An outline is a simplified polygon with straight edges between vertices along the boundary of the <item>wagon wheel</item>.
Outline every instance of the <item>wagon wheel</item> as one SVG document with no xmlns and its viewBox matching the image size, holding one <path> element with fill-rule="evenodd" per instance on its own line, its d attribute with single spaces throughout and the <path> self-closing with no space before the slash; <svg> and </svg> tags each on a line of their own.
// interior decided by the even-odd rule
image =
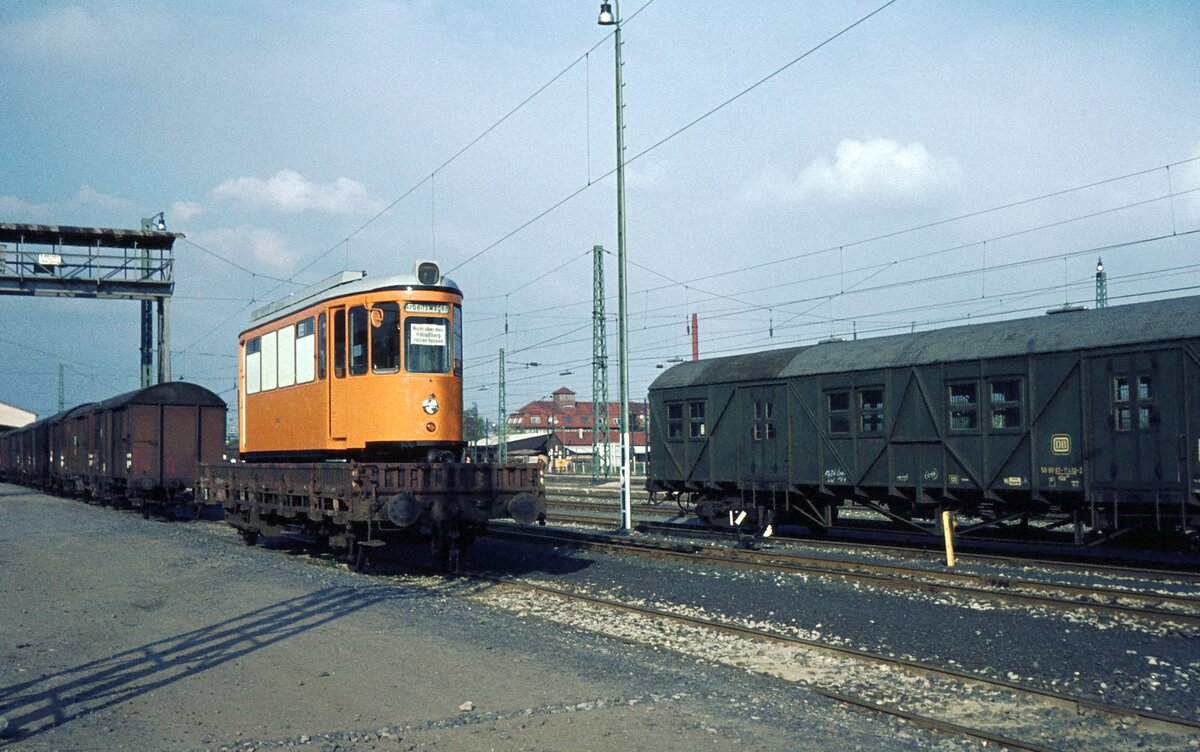
<svg viewBox="0 0 1200 752">
<path fill-rule="evenodd" d="M 697 494 L 693 492 L 685 494 L 681 493 L 676 497 L 676 501 L 681 513 L 687 515 L 695 511 Z"/>
<path fill-rule="evenodd" d="M 330 535 L 328 531 L 320 528 L 318 531 L 314 533 L 315 547 L 316 550 L 321 553 L 326 553 L 330 551 Z"/>
<path fill-rule="evenodd" d="M 431 542 L 433 563 L 436 568 L 448 574 L 458 574 L 462 548 L 458 535 L 453 532 L 446 525 L 435 528 Z"/>
<path fill-rule="evenodd" d="M 352 544 L 349 559 L 349 568 L 352 572 L 361 573 L 365 571 L 369 565 L 368 547 L 358 544 Z"/>
</svg>

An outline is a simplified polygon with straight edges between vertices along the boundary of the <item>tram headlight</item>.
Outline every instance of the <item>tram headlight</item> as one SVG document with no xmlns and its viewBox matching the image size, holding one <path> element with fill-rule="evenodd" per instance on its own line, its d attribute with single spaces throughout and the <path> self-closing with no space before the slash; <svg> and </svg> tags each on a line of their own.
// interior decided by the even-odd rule
<svg viewBox="0 0 1200 752">
<path fill-rule="evenodd" d="M 439 409 L 439 404 L 435 397 L 432 395 L 422 402 L 422 407 L 425 412 L 430 415 L 433 415 L 437 413 Z"/>
</svg>

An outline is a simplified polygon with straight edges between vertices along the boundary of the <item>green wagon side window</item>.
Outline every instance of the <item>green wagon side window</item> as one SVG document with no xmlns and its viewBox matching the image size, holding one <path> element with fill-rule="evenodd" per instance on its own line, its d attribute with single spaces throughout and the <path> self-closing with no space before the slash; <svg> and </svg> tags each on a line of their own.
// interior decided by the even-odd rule
<svg viewBox="0 0 1200 752">
<path fill-rule="evenodd" d="M 689 413 L 689 438 L 703 438 L 706 434 L 705 414 L 706 410 L 706 403 L 702 400 L 697 401 L 691 401 L 688 403 Z"/>
<path fill-rule="evenodd" d="M 990 382 L 991 428 L 996 429 L 1018 429 L 1022 425 L 1021 394 L 1021 383 L 1019 379 L 1004 379 Z"/>
<path fill-rule="evenodd" d="M 948 384 L 949 426 L 951 431 L 974 431 L 978 429 L 978 387 L 976 383 Z"/>
<path fill-rule="evenodd" d="M 877 435 L 883 433 L 883 389 L 865 389 L 859 391 L 860 427 L 861 433 L 867 435 Z"/>
<path fill-rule="evenodd" d="M 667 403 L 667 439 L 683 439 L 683 403 Z"/>
<path fill-rule="evenodd" d="M 850 434 L 850 393 L 845 391 L 827 393 L 826 397 L 828 418 L 828 428 L 830 433 L 839 434 Z"/>
</svg>

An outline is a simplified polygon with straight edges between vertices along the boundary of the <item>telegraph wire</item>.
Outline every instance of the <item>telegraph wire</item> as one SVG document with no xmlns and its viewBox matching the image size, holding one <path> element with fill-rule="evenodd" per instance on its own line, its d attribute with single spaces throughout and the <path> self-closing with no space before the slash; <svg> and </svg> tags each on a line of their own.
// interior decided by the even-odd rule
<svg viewBox="0 0 1200 752">
<path fill-rule="evenodd" d="M 794 59 L 774 71 L 653 144 L 625 160 L 625 164 L 629 164 L 646 155 L 713 115 L 791 67 L 834 41 L 884 10 L 899 0 L 890 0 L 834 34 Z M 478 258 L 521 231 L 559 208 L 590 188 L 618 171 L 615 167 L 600 176 L 595 180 L 582 186 L 532 218 L 458 264 L 446 273 L 453 272 Z M 599 42 L 592 50 L 599 46 Z"/>
<path fill-rule="evenodd" d="M 768 304 L 777 310 L 784 305 L 795 305 L 805 303 L 813 303 L 811 310 L 836 297 L 869 293 L 951 279 L 981 273 L 978 269 L 965 270 L 888 283 L 857 289 L 853 286 L 844 292 L 832 293 L 787 301 L 781 304 L 773 302 Z M 1098 253 L 1109 253 L 1159 241 L 1200 234 L 1200 228 L 1176 234 L 1168 234 L 1094 247 L 1053 256 L 1011 262 L 1007 264 L 992 267 L 993 270 L 1011 269 L 1053 262 L 1063 258 L 1094 255 Z M 564 342 L 559 340 L 585 328 L 589 323 L 519 349 L 513 352 L 525 352 L 549 344 L 580 344 L 591 339 L 581 338 Z M 739 308 L 721 313 L 709 313 L 707 320 L 726 319 L 745 314 L 744 308 Z M 677 321 L 645 326 L 642 331 L 668 329 L 677 325 Z M 491 357 L 473 363 L 468 367 L 481 366 L 492 361 Z M 798 313 L 784 324 L 790 323 L 802 314 Z M 887 262 L 887 268 L 900 262 Z M 821 317 L 820 322 L 828 322 L 829 318 Z M 776 332 L 785 326 L 781 324 L 776 326 Z M 973 298 L 963 303 L 980 300 Z M 761 302 L 761 306 L 767 306 L 768 302 Z M 1061 289 L 1060 284 L 1051 289 Z M 878 315 L 888 315 L 884 312 Z"/>
<path fill-rule="evenodd" d="M 253 271 L 205 247 L 186 237 L 180 236 L 179 239 L 199 250 L 212 256 L 217 259 L 246 273 L 283 284 L 301 284 L 294 281 L 294 278 L 288 279 L 279 278 Z"/>
<path fill-rule="evenodd" d="M 348 248 L 349 241 L 419 189 L 427 182 L 491 133 L 582 61 L 587 59 L 588 55 L 607 41 L 616 32 L 610 32 L 547 81 L 508 112 L 435 168 L 430 174 L 412 186 L 344 238 L 319 254 L 285 280 L 264 275 L 257 275 L 280 283 L 263 295 L 264 299 L 271 296 L 284 284 L 301 285 L 295 279 L 345 244 Z M 187 242 L 248 273 L 255 273 L 191 241 Z M 622 25 L 632 20 L 656 1 L 649 0 L 623 21 Z M 575 196 L 574 194 L 513 232 L 519 231 Z M 223 321 L 200 338 L 192 346 L 212 336 L 227 321 Z"/>
<path fill-rule="evenodd" d="M 818 250 L 801 252 L 786 258 L 749 266 L 717 274 L 711 274 L 680 281 L 633 261 L 629 263 L 672 283 L 644 288 L 631 294 L 654 292 L 673 287 L 683 287 L 744 305 L 746 301 L 727 295 L 715 293 L 695 286 L 695 282 L 819 255 L 843 248 L 856 246 L 891 237 L 1042 200 L 1150 173 L 1164 168 L 1156 167 L 1091 183 L 962 215 Z M 1175 197 L 1199 192 L 1199 187 L 1164 196 L 1159 196 L 1098 211 L 1021 229 L 896 260 L 850 269 L 850 273 L 873 271 L 966 249 L 982 244 L 991 243 L 1147 205 Z M 834 276 L 840 272 L 833 272 L 788 282 L 746 289 L 733 295 L 743 296 L 774 289 L 812 282 Z M 522 315 L 558 310 L 587 304 L 581 301 L 533 309 Z M 659 311 L 679 308 L 681 304 L 676 303 L 665 307 L 658 307 Z M 1183 164 L 1200 159 L 1195 157 L 1172 164 Z"/>
</svg>

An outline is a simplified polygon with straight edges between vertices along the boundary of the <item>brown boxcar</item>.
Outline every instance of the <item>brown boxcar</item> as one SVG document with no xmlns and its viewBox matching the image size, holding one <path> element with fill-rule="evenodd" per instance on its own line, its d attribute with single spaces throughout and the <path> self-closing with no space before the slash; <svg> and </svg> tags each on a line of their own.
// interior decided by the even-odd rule
<svg viewBox="0 0 1200 752">
<path fill-rule="evenodd" d="M 119 505 L 140 506 L 146 514 L 153 507 L 192 503 L 198 462 L 221 462 L 224 450 L 226 405 L 217 395 L 204 387 L 184 382 L 168 382 L 114 397 L 94 405 L 90 423 L 79 421 L 92 432 L 86 443 L 90 448 L 88 488 L 91 494 Z"/>
</svg>

